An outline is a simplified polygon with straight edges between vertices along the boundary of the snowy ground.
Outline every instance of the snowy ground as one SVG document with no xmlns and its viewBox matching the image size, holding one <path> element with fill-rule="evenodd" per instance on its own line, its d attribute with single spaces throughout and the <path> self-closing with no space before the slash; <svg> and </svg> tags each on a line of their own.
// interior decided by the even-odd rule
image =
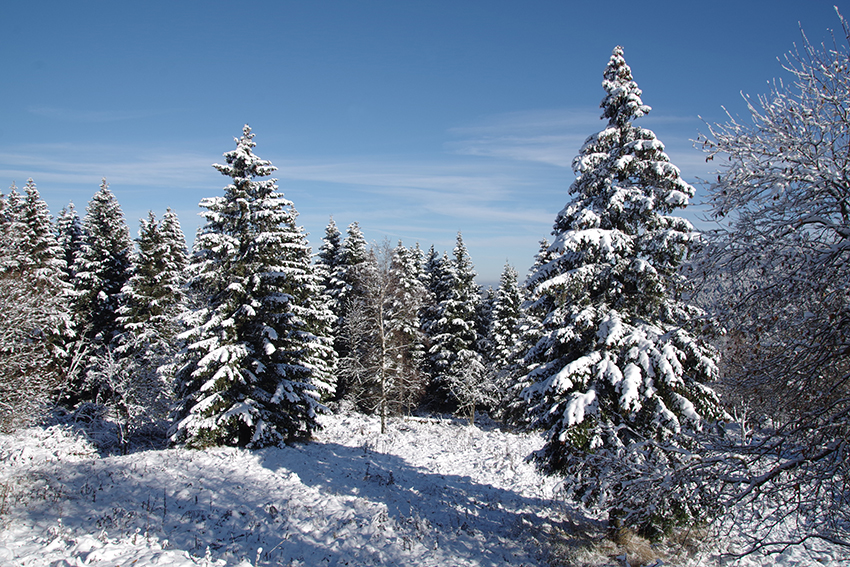
<svg viewBox="0 0 850 567">
<path fill-rule="evenodd" d="M 65 428 L 30 429 L 0 439 L 0 564 L 25 566 L 222 565 L 400 565 L 447 566 L 546 565 L 554 534 L 575 533 L 577 528 L 601 534 L 602 524 L 568 509 L 557 497 L 557 479 L 543 477 L 524 459 L 543 443 L 539 436 L 504 432 L 493 426 L 470 427 L 457 420 L 392 420 L 389 434 L 380 435 L 377 421 L 361 416 L 327 416 L 324 429 L 313 444 L 253 451 L 235 449 L 142 451 L 125 456 L 100 457 L 86 438 Z M 745 559 L 740 565 L 840 565 L 830 554 L 812 555 L 804 550 L 790 550 L 780 557 Z M 623 565 L 624 560 L 598 553 L 585 552 L 585 563 Z M 685 562 L 696 566 L 712 562 L 707 552 Z"/>
</svg>

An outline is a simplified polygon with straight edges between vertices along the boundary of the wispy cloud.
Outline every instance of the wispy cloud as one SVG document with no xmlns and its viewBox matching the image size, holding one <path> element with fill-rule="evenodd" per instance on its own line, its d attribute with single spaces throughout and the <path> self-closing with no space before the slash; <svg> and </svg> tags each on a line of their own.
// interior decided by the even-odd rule
<svg viewBox="0 0 850 567">
<path fill-rule="evenodd" d="M 35 145 L 17 146 L 13 149 L 0 147 L 0 176 L 17 178 L 24 174 L 37 180 L 70 184 L 87 184 L 105 177 L 111 182 L 131 186 L 182 187 L 203 187 L 202 181 L 211 170 L 209 157 L 187 152 L 164 152 L 131 146 L 55 144 L 39 144 Z"/>
<path fill-rule="evenodd" d="M 500 159 L 542 163 L 565 168 L 571 167 L 572 161 L 588 136 L 602 129 L 605 125 L 598 110 L 551 109 L 506 113 L 485 118 L 475 124 L 451 129 L 448 134 L 458 139 L 446 142 L 445 147 L 451 152 L 462 155 L 482 156 Z M 698 117 L 651 114 L 637 124 L 657 131 L 667 148 L 672 161 L 690 178 L 699 177 L 705 170 L 704 159 L 699 152 L 693 149 L 690 139 L 694 138 L 701 123 Z"/>
<path fill-rule="evenodd" d="M 502 159 L 543 163 L 559 167 L 569 168 L 574 156 L 588 135 L 600 126 L 599 111 L 578 111 L 567 109 L 553 109 L 506 113 L 483 119 L 479 123 L 451 129 L 449 134 L 460 139 L 447 142 L 445 148 L 457 154 L 491 157 Z"/>
<path fill-rule="evenodd" d="M 100 123 L 121 121 L 138 119 L 163 114 L 161 112 L 122 110 L 106 110 L 74 109 L 44 106 L 31 106 L 26 110 L 30 113 L 39 116 L 68 122 L 91 123 Z"/>
</svg>

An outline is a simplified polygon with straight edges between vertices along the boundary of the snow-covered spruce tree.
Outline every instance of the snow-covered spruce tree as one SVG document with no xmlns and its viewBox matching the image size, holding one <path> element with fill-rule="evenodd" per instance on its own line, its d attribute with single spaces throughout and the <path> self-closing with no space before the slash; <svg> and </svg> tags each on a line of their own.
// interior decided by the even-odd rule
<svg viewBox="0 0 850 567">
<path fill-rule="evenodd" d="M 26 257 L 27 267 L 32 270 L 34 276 L 44 285 L 48 285 L 61 294 L 65 287 L 62 282 L 63 252 L 56 238 L 47 205 L 41 198 L 33 180 L 28 178 L 25 188 L 25 195 L 21 209 L 21 220 L 27 228 L 27 238 L 23 245 L 23 252 Z"/>
<path fill-rule="evenodd" d="M 84 362 L 70 376 L 70 385 L 62 402 L 72 407 L 81 402 L 100 402 L 109 399 L 112 394 L 108 386 L 98 379 L 93 371 L 97 358 L 103 356 L 120 329 L 117 319 L 122 289 L 132 273 L 131 258 L 132 241 L 119 204 L 104 178 L 99 190 L 89 202 L 83 224 L 84 239 L 74 266 L 72 317 L 79 341 L 75 349 L 78 353 L 86 353 Z"/>
<path fill-rule="evenodd" d="M 349 309 L 367 293 L 364 287 L 364 279 L 370 277 L 368 273 L 373 267 L 368 265 L 370 252 L 358 222 L 355 221 L 348 226 L 346 235 L 338 251 L 335 270 L 331 275 L 329 284 L 331 288 L 332 300 L 336 321 L 334 339 L 334 346 L 337 357 L 343 359 L 349 356 L 353 347 L 351 334 L 342 332 L 343 328 L 347 326 L 346 319 Z M 347 382 L 345 375 L 341 375 L 336 385 L 336 397 L 340 399 L 347 396 L 352 385 Z"/>
<path fill-rule="evenodd" d="M 496 299 L 496 291 L 492 286 L 488 286 L 486 290 L 482 289 L 479 298 L 479 302 L 476 311 L 476 320 L 475 327 L 478 337 L 475 350 L 481 355 L 483 364 L 487 367 L 490 365 L 493 346 L 491 339 L 491 331 L 493 323 L 493 311 Z"/>
<path fill-rule="evenodd" d="M 122 441 L 129 439 L 137 430 L 164 422 L 172 404 L 172 385 L 175 357 L 178 351 L 177 335 L 179 331 L 178 315 L 184 310 L 185 298 L 184 286 L 188 255 L 183 233 L 175 213 L 168 209 L 160 223 L 151 211 L 147 218 L 141 220 L 136 252 L 133 257 L 133 274 L 123 288 L 123 303 L 119 310 L 118 320 L 122 330 L 114 350 L 102 362 L 102 375 L 110 379 L 113 396 L 112 402 L 120 417 Z"/>
<path fill-rule="evenodd" d="M 66 354 L 63 347 L 71 332 L 68 299 L 69 288 L 60 275 L 62 266 L 61 252 L 53 232 L 47 207 L 30 178 L 23 200 L 13 188 L 13 207 L 0 197 L 0 312 L 0 431 L 7 432 L 34 419 L 52 403 L 65 378 Z"/>
<path fill-rule="evenodd" d="M 517 331 L 518 340 L 510 359 L 510 363 L 503 371 L 499 379 L 500 392 L 502 396 L 498 410 L 499 417 L 508 423 L 525 428 L 529 427 L 531 417 L 527 411 L 527 404 L 522 394 L 526 387 L 534 383 L 533 370 L 540 364 L 536 361 L 526 365 L 525 357 L 543 336 L 543 322 L 547 314 L 554 309 L 554 297 L 550 295 L 541 295 L 531 301 L 532 290 L 531 277 L 551 261 L 556 260 L 558 256 L 554 251 L 550 251 L 550 244 L 547 238 L 542 238 L 539 244 L 539 248 L 521 291 L 522 301 Z"/>
<path fill-rule="evenodd" d="M 246 124 L 234 150 L 224 154 L 226 162 L 213 167 L 232 180 L 222 196 L 203 199 L 200 204 L 206 222 L 196 237 L 191 264 L 192 286 L 200 306 L 187 320 L 193 328 L 183 335 L 188 342 L 184 365 L 178 372 L 180 401 L 171 441 L 193 447 L 224 445 L 258 447 L 308 438 L 317 427 L 316 416 L 321 392 L 327 390 L 334 360 L 328 332 L 332 316 L 313 303 L 321 290 L 311 264 L 311 252 L 302 229 L 296 225 L 297 214 L 292 203 L 279 194 L 275 179 L 264 179 L 276 169 L 270 162 L 254 155 L 254 135 Z"/>
<path fill-rule="evenodd" d="M 188 254 L 183 233 L 175 213 L 168 209 L 161 222 L 157 222 L 154 212 L 150 212 L 147 218 L 141 220 L 136 252 L 133 257 L 133 274 L 123 288 L 124 303 L 119 310 L 119 321 L 124 331 L 162 336 L 171 341 L 176 330 L 174 319 L 178 314 L 184 301 L 184 292 L 183 288 Z"/>
<path fill-rule="evenodd" d="M 344 317 L 346 305 L 355 298 L 363 293 L 360 270 L 367 269 L 364 265 L 368 259 L 370 251 L 358 222 L 355 221 L 348 226 L 345 237 L 339 251 L 340 257 L 337 261 L 337 277 L 342 285 L 338 283 L 334 284 L 342 290 L 339 296 L 340 317 Z"/>
<path fill-rule="evenodd" d="M 67 281 L 72 281 L 75 273 L 74 268 L 78 257 L 82 248 L 83 236 L 83 230 L 81 220 L 76 211 L 74 204 L 71 201 L 67 206 L 62 209 L 56 219 L 56 233 L 58 244 L 62 248 L 65 265 L 63 269 Z"/>
<path fill-rule="evenodd" d="M 2 266 L 5 271 L 19 271 L 28 261 L 21 245 L 28 240 L 26 227 L 22 220 L 23 214 L 23 200 L 14 181 L 9 189 L 8 194 L 3 197 L 2 218 L 3 222 L 2 243 L 3 251 Z"/>
<path fill-rule="evenodd" d="M 333 218 L 331 216 L 315 260 L 316 273 L 320 280 L 323 292 L 328 298 L 328 305 L 332 312 L 337 313 L 344 289 L 344 284 L 340 277 L 343 259 L 341 234 Z"/>
<path fill-rule="evenodd" d="M 87 213 L 83 221 L 84 240 L 74 268 L 76 275 L 74 283 L 75 293 L 74 314 L 78 331 L 82 337 L 102 347 L 110 343 L 120 328 L 117 322 L 120 293 L 131 274 L 131 259 L 132 241 L 119 204 L 104 178 L 99 190 L 88 204 Z"/>
<path fill-rule="evenodd" d="M 483 362 L 476 348 L 479 339 L 476 329 L 476 317 L 480 300 L 479 289 L 474 280 L 476 273 L 459 232 L 452 260 L 442 262 L 442 278 L 435 290 L 435 295 L 444 297 L 437 306 L 437 315 L 428 329 L 431 342 L 428 354 L 432 374 L 429 401 L 437 407 L 463 406 L 467 414 L 481 401 L 460 393 L 471 391 L 463 383 L 473 378 L 478 381 L 477 375 L 473 376 L 466 371 L 472 360 L 483 368 Z"/>
<path fill-rule="evenodd" d="M 746 458 L 718 458 L 694 471 L 717 491 L 716 498 L 730 506 L 739 525 L 745 526 L 751 549 L 779 550 L 818 538 L 850 548 L 850 509 L 847 489 L 850 472 L 850 180 L 850 25 L 838 14 L 842 27 L 832 45 L 812 45 L 803 34 L 802 43 L 786 56 L 783 67 L 791 80 L 775 82 L 770 93 L 752 100 L 745 96 L 750 120 L 729 119 L 727 124 L 713 125 L 704 141 L 708 161 L 716 158 L 718 176 L 707 187 L 713 216 L 723 220 L 711 235 L 702 264 L 710 291 L 706 303 L 729 331 L 725 345 L 722 383 L 730 398 L 748 404 L 751 425 L 768 424 L 735 441 L 719 438 L 720 450 Z M 798 517 L 793 534 L 772 533 L 776 518 Z"/>
<path fill-rule="evenodd" d="M 444 270 L 448 263 L 447 257 L 441 257 L 432 244 L 422 262 L 422 272 L 420 278 L 428 293 L 420 315 L 421 328 L 426 335 L 427 342 L 430 343 L 432 325 L 438 318 L 437 305 L 448 296 L 448 290 L 444 285 Z M 428 363 L 428 373 L 433 374 L 429 361 Z"/>
<path fill-rule="evenodd" d="M 548 470 L 563 473 L 575 497 L 614 510 L 613 517 L 650 531 L 666 527 L 665 523 L 698 515 L 706 504 L 698 492 L 658 495 L 655 490 L 664 482 L 676 453 L 669 450 L 683 442 L 685 432 L 700 430 L 704 421 L 721 415 L 717 396 L 705 383 L 716 379 L 716 352 L 687 329 L 699 312 L 679 299 L 686 283 L 678 270 L 696 236 L 689 222 L 670 213 L 686 205 L 694 191 L 664 153 L 664 146 L 651 131 L 631 125 L 631 121 L 649 112 L 618 46 L 605 69 L 603 87 L 607 94 L 600 105 L 608 126 L 588 138 L 572 164 L 577 176 L 569 192 L 575 197 L 556 217 L 550 250 L 555 257 L 531 274 L 532 302 L 551 297 L 551 309 L 543 321 L 543 336 L 527 354 L 524 363 L 533 369 L 527 377 L 535 382 L 522 392 L 535 425 L 547 430 L 547 443 L 539 456 Z"/>
<path fill-rule="evenodd" d="M 425 353 L 425 337 L 422 331 L 420 315 L 428 297 L 428 292 L 421 278 L 422 267 L 421 258 L 416 249 L 407 249 L 400 240 L 393 252 L 389 275 L 389 318 L 388 327 L 392 342 L 396 346 L 396 374 L 398 410 L 409 412 L 418 405 L 427 385 L 427 376 L 424 371 Z"/>
<path fill-rule="evenodd" d="M 488 362 L 488 371 L 497 383 L 500 398 L 504 399 L 508 385 L 507 381 L 509 368 L 516 360 L 518 347 L 522 339 L 521 333 L 522 307 L 523 298 L 521 289 L 518 283 L 518 272 L 507 262 L 500 277 L 499 287 L 495 293 L 492 312 L 492 323 L 489 330 L 489 342 L 491 350 Z"/>
</svg>

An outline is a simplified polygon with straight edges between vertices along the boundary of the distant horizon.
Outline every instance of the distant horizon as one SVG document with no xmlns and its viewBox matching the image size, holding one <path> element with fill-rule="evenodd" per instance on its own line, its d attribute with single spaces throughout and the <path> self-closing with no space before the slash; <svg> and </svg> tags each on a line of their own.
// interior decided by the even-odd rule
<svg viewBox="0 0 850 567">
<path fill-rule="evenodd" d="M 572 161 L 585 139 L 605 126 L 599 115 L 602 73 L 614 46 L 621 45 L 651 114 L 635 123 L 655 132 L 698 196 L 680 215 L 702 227 L 701 185 L 715 168 L 691 142 L 710 124 L 727 121 L 723 108 L 748 121 L 744 95 L 768 94 L 771 80 L 786 77 L 778 60 L 801 42 L 800 25 L 812 43 L 830 42 L 829 29 L 841 30 L 833 5 L 850 14 L 841 1 L 716 2 L 704 5 L 665 1 L 638 9 L 624 0 L 596 6 L 547 1 L 522 6 L 497 0 L 489 2 L 405 4 L 376 0 L 358 3 L 249 2 L 242 8 L 247 24 L 233 18 L 231 5 L 217 1 L 194 5 L 31 2 L 7 6 L 8 21 L 13 23 L 1 68 L 14 86 L 0 93 L 6 118 L 0 126 L 0 190 L 33 178 L 54 217 L 72 200 L 81 216 L 104 176 L 120 203 L 133 237 L 150 209 L 160 218 L 169 206 L 178 215 L 190 246 L 200 223 L 198 201 L 221 193 L 227 181 L 210 166 L 231 148 L 247 122 L 256 134 L 256 154 L 274 163 L 280 191 L 293 202 L 315 253 L 331 215 L 342 232 L 356 220 L 370 243 L 387 239 L 451 252 L 457 232 L 462 232 L 481 285 L 497 285 L 506 260 L 524 277 L 543 237 L 548 239 L 556 214 L 568 203 Z"/>
</svg>

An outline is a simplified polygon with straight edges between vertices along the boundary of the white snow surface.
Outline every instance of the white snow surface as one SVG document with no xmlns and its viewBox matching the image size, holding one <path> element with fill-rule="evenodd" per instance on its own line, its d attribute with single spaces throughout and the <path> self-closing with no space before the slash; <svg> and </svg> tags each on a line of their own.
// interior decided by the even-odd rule
<svg viewBox="0 0 850 567">
<path fill-rule="evenodd" d="M 119 565 L 220 566 L 408 565 L 447 566 L 545 565 L 553 526 L 565 531 L 580 515 L 558 498 L 558 478 L 542 476 L 525 458 L 544 444 L 541 435 L 504 432 L 485 419 L 482 426 L 469 426 L 458 420 L 430 418 L 392 419 L 387 434 L 380 434 L 379 420 L 358 415 L 322 416 L 323 429 L 313 443 L 253 451 L 223 447 L 202 451 L 179 449 L 142 451 L 122 456 L 99 456 L 85 436 L 64 426 L 31 429 L 0 437 L 0 566 L 112 566 Z M 814 556 L 792 549 L 779 556 L 745 558 L 740 565 L 830 565 L 830 554 Z M 596 565 L 624 565 L 623 559 L 600 557 Z M 690 565 L 713 565 L 707 555 L 689 560 Z"/>
</svg>

